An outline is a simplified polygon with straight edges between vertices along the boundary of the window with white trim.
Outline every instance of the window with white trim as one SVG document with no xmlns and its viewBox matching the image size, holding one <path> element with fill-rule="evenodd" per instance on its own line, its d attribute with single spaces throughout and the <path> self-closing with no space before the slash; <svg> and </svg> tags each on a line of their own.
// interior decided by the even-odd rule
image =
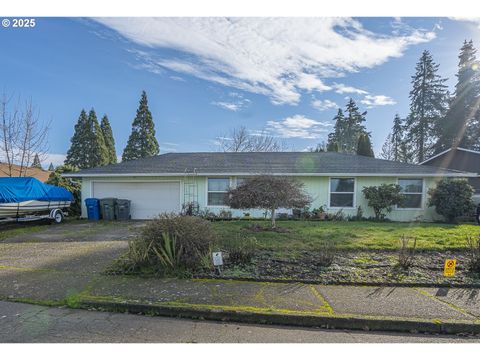
<svg viewBox="0 0 480 360">
<path fill-rule="evenodd" d="M 228 190 L 230 186 L 230 178 L 209 178 L 207 188 L 208 186 L 207 193 L 207 206 L 227 206 L 227 201 L 226 197 Z"/>
<path fill-rule="evenodd" d="M 423 179 L 399 179 L 397 184 L 401 187 L 401 192 L 404 196 L 404 200 L 402 204 L 397 208 L 410 209 L 415 209 L 422 208 L 423 192 Z"/>
<path fill-rule="evenodd" d="M 330 192 L 329 207 L 336 208 L 353 208 L 354 206 L 355 178 L 330 178 Z"/>
</svg>

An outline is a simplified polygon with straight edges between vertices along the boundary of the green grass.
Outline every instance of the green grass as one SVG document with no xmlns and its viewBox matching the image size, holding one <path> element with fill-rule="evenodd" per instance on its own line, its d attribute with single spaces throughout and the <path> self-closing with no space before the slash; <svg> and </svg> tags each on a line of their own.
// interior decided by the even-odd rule
<svg viewBox="0 0 480 360">
<path fill-rule="evenodd" d="M 21 224 L 17 226 L 19 227 L 10 227 L 6 229 L 5 230 L 0 228 L 0 242 L 8 238 L 10 238 L 18 235 L 22 235 L 34 233 L 38 232 L 42 230 L 45 230 L 47 225 L 41 224 L 43 225 L 36 225 L 28 226 Z"/>
<path fill-rule="evenodd" d="M 480 226 L 467 224 L 456 225 L 432 223 L 382 223 L 362 221 L 356 222 L 299 221 L 278 221 L 276 226 L 289 229 L 289 233 L 279 233 L 271 231 L 253 232 L 249 230 L 248 226 L 254 223 L 269 226 L 269 221 L 226 221 L 212 223 L 218 234 L 220 243 L 238 235 L 252 235 L 256 237 L 260 249 L 288 252 L 319 249 L 323 241 L 334 241 L 340 249 L 370 249 L 374 250 L 397 249 L 400 236 L 417 237 L 417 250 L 434 250 L 461 249 L 466 247 L 466 236 L 480 236 Z"/>
</svg>

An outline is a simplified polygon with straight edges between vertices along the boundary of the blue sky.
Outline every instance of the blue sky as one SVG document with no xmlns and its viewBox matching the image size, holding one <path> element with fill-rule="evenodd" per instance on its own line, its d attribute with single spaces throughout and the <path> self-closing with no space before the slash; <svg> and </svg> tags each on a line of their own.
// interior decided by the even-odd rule
<svg viewBox="0 0 480 360">
<path fill-rule="evenodd" d="M 480 47 L 480 21 L 439 18 L 307 18 L 235 18 L 231 19 L 215 18 L 112 18 L 94 19 L 72 18 L 37 18 L 35 29 L 0 28 L 2 51 L 0 58 L 0 89 L 6 93 L 31 98 L 43 119 L 51 120 L 52 126 L 49 136 L 49 156 L 44 162 L 60 163 L 68 148 L 74 125 L 82 108 L 95 108 L 99 119 L 105 112 L 109 116 L 116 141 L 117 154 L 121 155 L 129 135 L 141 91 L 146 90 L 154 119 L 161 152 L 214 151 L 218 149 L 216 142 L 232 128 L 244 125 L 253 132 L 263 131 L 280 138 L 292 149 L 301 151 L 325 139 L 332 127 L 332 119 L 338 107 L 343 107 L 349 97 L 355 98 L 360 108 L 368 111 L 366 125 L 372 136 L 375 152 L 379 152 L 396 112 L 405 117 L 408 110 L 408 93 L 415 64 L 424 49 L 431 51 L 442 75 L 449 78 L 449 86 L 454 86 L 458 51 L 464 39 L 473 39 L 476 46 Z"/>
</svg>

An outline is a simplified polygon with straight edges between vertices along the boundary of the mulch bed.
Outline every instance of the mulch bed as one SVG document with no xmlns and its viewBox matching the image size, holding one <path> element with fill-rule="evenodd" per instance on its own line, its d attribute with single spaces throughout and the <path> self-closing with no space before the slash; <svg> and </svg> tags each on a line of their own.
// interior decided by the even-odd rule
<svg viewBox="0 0 480 360">
<path fill-rule="evenodd" d="M 418 252 L 413 261 L 413 265 L 406 270 L 397 266 L 398 254 L 394 251 L 360 251 L 342 251 L 337 253 L 333 262 L 329 267 L 322 266 L 320 254 L 306 251 L 286 257 L 277 255 L 273 252 L 267 251 L 259 251 L 248 265 L 229 265 L 227 260 L 221 275 L 226 278 L 249 278 L 261 280 L 268 280 L 275 279 L 282 280 L 287 279 L 299 281 L 317 281 L 321 283 L 406 283 L 419 283 L 445 285 L 480 285 L 480 274 L 472 274 L 468 269 L 468 258 L 464 252 L 454 251 L 428 251 Z M 444 278 L 443 273 L 445 259 L 457 259 L 456 273 L 454 277 Z M 198 276 L 216 276 L 212 273 L 203 273 L 194 274 Z"/>
</svg>

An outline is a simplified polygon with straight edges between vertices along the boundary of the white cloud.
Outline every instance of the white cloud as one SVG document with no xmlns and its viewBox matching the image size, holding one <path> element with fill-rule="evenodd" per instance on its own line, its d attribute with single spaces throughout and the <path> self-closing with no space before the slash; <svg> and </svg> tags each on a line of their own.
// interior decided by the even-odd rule
<svg viewBox="0 0 480 360">
<path fill-rule="evenodd" d="M 397 103 L 391 98 L 391 97 L 383 95 L 366 95 L 360 102 L 370 108 L 378 106 L 393 105 Z"/>
<path fill-rule="evenodd" d="M 243 95 L 239 93 L 235 92 L 231 92 L 227 95 L 229 96 L 229 100 L 227 101 L 217 101 L 211 102 L 211 104 L 222 108 L 228 110 L 236 112 L 241 110 L 249 105 L 250 101 L 249 99 L 243 97 Z"/>
<path fill-rule="evenodd" d="M 323 82 L 326 77 L 337 77 L 366 68 L 377 66 L 395 57 L 400 57 L 409 46 L 430 41 L 436 36 L 432 31 L 412 29 L 405 30 L 400 34 L 380 34 L 369 31 L 357 20 L 349 18 L 222 18 L 215 17 L 177 18 L 111 18 L 96 19 L 101 23 L 135 43 L 144 47 L 141 51 L 137 49 L 135 53 L 143 68 L 156 73 L 165 68 L 238 89 L 269 96 L 272 102 L 295 104 L 299 102 L 302 91 L 325 91 L 331 88 Z M 177 50 L 174 56 L 166 57 L 155 51 L 162 48 Z"/>
<path fill-rule="evenodd" d="M 241 109 L 241 105 L 237 103 L 222 102 L 220 101 L 218 102 L 212 102 L 211 104 L 222 108 L 228 110 L 234 111 L 235 112 L 240 110 Z"/>
<path fill-rule="evenodd" d="M 322 111 L 334 108 L 338 108 L 338 105 L 333 101 L 326 99 L 324 100 L 313 98 L 311 104 L 311 106 L 320 111 Z"/>
<path fill-rule="evenodd" d="M 335 88 L 335 92 L 341 94 L 350 93 L 363 95 L 368 93 L 367 91 L 350 86 L 349 86 L 342 84 L 338 84 L 336 83 L 332 86 Z"/>
<path fill-rule="evenodd" d="M 449 19 L 453 20 L 466 22 L 477 26 L 480 30 L 480 17 L 452 17 Z"/>
<path fill-rule="evenodd" d="M 318 138 L 321 134 L 330 131 L 326 129 L 332 125 L 327 122 L 322 122 L 307 118 L 303 115 L 294 115 L 294 116 L 285 118 L 285 119 L 278 121 L 270 120 L 272 121 L 267 121 L 267 130 L 280 137 L 287 138 L 296 138 L 311 139 Z"/>
</svg>

